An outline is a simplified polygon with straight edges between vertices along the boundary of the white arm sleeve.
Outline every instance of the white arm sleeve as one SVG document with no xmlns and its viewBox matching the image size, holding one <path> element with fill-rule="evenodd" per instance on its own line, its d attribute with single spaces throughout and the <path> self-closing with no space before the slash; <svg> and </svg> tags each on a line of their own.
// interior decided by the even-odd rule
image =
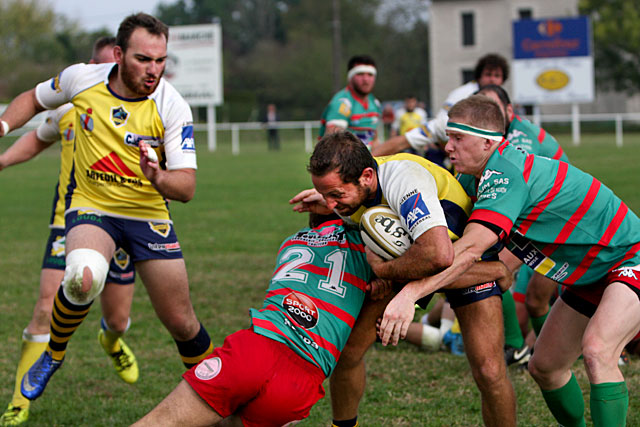
<svg viewBox="0 0 640 427">
<path fill-rule="evenodd" d="M 436 118 L 428 121 L 419 127 L 413 129 L 406 133 L 405 136 L 410 146 L 416 150 L 425 151 L 428 147 L 429 144 L 442 143 L 447 141 L 448 139 L 446 135 L 446 125 L 448 118 L 447 113 L 441 114 L 439 113 Z"/>
<path fill-rule="evenodd" d="M 84 72 L 87 66 L 86 64 L 76 64 L 66 68 L 56 76 L 48 80 L 38 84 L 36 87 L 36 97 L 38 102 L 45 108 L 51 110 L 70 101 L 76 93 L 90 85 L 89 81 L 95 81 L 95 74 L 88 72 Z"/>
<path fill-rule="evenodd" d="M 382 191 L 390 206 L 399 216 L 403 224 L 414 240 L 428 230 L 436 226 L 447 226 L 446 219 L 439 199 L 436 181 L 432 174 L 418 163 L 408 160 L 387 161 L 379 166 L 379 178 Z"/>
<path fill-rule="evenodd" d="M 59 140 L 61 136 L 60 133 L 59 125 L 61 118 L 74 106 L 68 103 L 59 107 L 55 110 L 50 110 L 47 114 L 45 121 L 37 128 L 36 133 L 38 139 L 42 141 L 52 143 Z"/>
</svg>

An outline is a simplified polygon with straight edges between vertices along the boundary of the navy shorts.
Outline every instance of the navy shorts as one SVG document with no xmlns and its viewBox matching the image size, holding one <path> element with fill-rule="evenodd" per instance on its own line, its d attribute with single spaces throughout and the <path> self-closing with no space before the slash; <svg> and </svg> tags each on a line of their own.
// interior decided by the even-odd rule
<svg viewBox="0 0 640 427">
<path fill-rule="evenodd" d="M 66 266 L 65 257 L 65 237 L 64 230 L 55 228 L 57 229 L 51 229 L 43 258 L 42 269 L 47 269 L 64 270 Z M 132 262 L 129 256 L 122 248 L 118 247 L 110 264 L 110 268 L 107 279 L 107 283 L 113 283 L 123 285 L 132 285 L 135 281 L 135 270 Z"/>
<path fill-rule="evenodd" d="M 125 250 L 131 257 L 132 262 L 136 262 L 155 259 L 179 259 L 183 258 L 180 245 L 171 223 L 167 223 L 135 220 L 111 217 L 88 210 L 79 210 L 65 213 L 66 233 L 74 227 L 81 224 L 88 224 L 98 226 L 109 234 L 117 246 Z"/>
<path fill-rule="evenodd" d="M 455 308 L 467 305 L 494 296 L 502 296 L 502 293 L 495 281 L 474 285 L 468 288 L 456 289 L 448 289 L 443 291 L 447 299 L 450 304 L 451 308 Z"/>
</svg>

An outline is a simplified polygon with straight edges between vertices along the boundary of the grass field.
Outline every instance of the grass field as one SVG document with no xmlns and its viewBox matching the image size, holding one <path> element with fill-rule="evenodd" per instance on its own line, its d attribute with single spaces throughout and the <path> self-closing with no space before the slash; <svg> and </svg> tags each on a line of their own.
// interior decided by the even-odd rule
<svg viewBox="0 0 640 427">
<path fill-rule="evenodd" d="M 248 308 L 260 305 L 272 270 L 276 251 L 281 241 L 306 223 L 306 217 L 292 213 L 287 201 L 292 195 L 311 184 L 305 169 L 308 156 L 304 151 L 302 133 L 283 132 L 283 146 L 280 152 L 267 152 L 264 132 L 243 136 L 240 156 L 232 156 L 228 136 L 219 136 L 219 150 L 213 154 L 206 151 L 204 135 L 199 138 L 197 195 L 189 204 L 172 203 L 171 208 L 189 271 L 192 298 L 196 312 L 218 346 L 229 332 L 248 326 Z M 44 395 L 32 405 L 29 426 L 117 426 L 130 424 L 155 406 L 179 381 L 183 369 L 173 341 L 155 316 L 142 285 L 138 282 L 131 315 L 132 326 L 126 338 L 138 358 L 141 374 L 137 385 L 126 385 L 117 378 L 96 340 L 100 313 L 98 302 L 71 341 L 64 365 L 51 381 Z M 19 353 L 21 332 L 28 322 L 38 290 L 39 270 L 48 230 L 49 211 L 58 169 L 58 152 L 53 147 L 29 163 L 0 172 L 0 269 L 2 280 L 0 288 L 0 403 L 3 411 L 13 391 L 14 373 Z M 395 348 L 374 347 L 367 356 L 369 386 L 360 408 L 361 424 L 365 426 L 415 426 L 481 425 L 480 400 L 465 359 L 441 352 L 433 354 L 418 351 L 403 343 Z M 586 135 L 580 147 L 570 145 L 570 135 L 560 135 L 559 139 L 573 163 L 590 172 L 614 189 L 634 211 L 640 212 L 639 171 L 640 135 L 625 134 L 625 147 L 616 149 L 613 134 Z M 525 371 L 513 369 L 509 373 L 516 389 L 519 425 L 555 425 L 531 377 Z M 639 425 L 640 362 L 636 359 L 623 369 L 630 392 L 629 425 Z M 319 402 L 303 426 L 329 425 L 331 417 L 328 397 Z M 581 365 L 576 363 L 576 374 L 588 400 L 588 381 Z M 4 151 L 12 139 L 0 139 L 0 150 Z"/>
</svg>

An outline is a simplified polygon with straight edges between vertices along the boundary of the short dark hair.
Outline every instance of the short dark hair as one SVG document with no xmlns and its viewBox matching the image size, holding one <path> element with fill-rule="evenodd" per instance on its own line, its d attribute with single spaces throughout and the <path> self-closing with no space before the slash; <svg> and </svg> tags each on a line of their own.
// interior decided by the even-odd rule
<svg viewBox="0 0 640 427">
<path fill-rule="evenodd" d="M 307 169 L 312 175 L 320 177 L 324 176 L 329 173 L 336 170 L 342 181 L 346 183 L 359 184 L 359 179 L 365 169 L 369 167 L 377 170 L 377 163 L 364 143 L 357 137 L 349 131 L 337 131 L 323 136 L 317 144 L 313 152 Z"/>
<path fill-rule="evenodd" d="M 355 55 L 357 56 L 352 56 L 349 60 L 347 70 L 348 71 L 355 67 L 357 65 L 371 65 L 375 67 L 377 65 L 376 64 L 374 60 L 371 56 L 367 55 Z"/>
<path fill-rule="evenodd" d="M 119 27 L 116 37 L 116 44 L 121 48 L 123 52 L 127 50 L 129 39 L 136 28 L 144 28 L 151 34 L 160 36 L 163 35 L 168 42 L 169 29 L 167 25 L 155 17 L 145 13 L 137 13 L 129 16 L 122 21 Z"/>
<path fill-rule="evenodd" d="M 474 73 L 474 77 L 477 82 L 480 78 L 480 77 L 485 69 L 493 69 L 498 68 L 502 70 L 503 78 L 503 82 L 507 80 L 509 75 L 509 66 L 506 59 L 502 56 L 498 54 L 492 53 L 486 55 L 479 59 L 476 65 Z"/>
<path fill-rule="evenodd" d="M 505 108 L 511 104 L 510 98 L 507 92 L 503 87 L 498 85 L 491 84 L 482 87 L 474 94 L 483 94 L 487 92 L 492 92 L 496 94 Z"/>
<path fill-rule="evenodd" d="M 502 111 L 498 105 L 494 100 L 483 95 L 473 95 L 458 102 L 450 109 L 448 113 L 450 120 L 456 121 L 458 119 L 462 119 L 466 120 L 466 124 L 483 129 L 503 133 L 505 128 L 505 120 Z"/>
<path fill-rule="evenodd" d="M 98 61 L 98 55 L 106 46 L 113 47 L 116 45 L 116 38 L 112 36 L 104 36 L 97 39 L 94 43 L 92 53 L 92 58 L 94 61 Z"/>
</svg>

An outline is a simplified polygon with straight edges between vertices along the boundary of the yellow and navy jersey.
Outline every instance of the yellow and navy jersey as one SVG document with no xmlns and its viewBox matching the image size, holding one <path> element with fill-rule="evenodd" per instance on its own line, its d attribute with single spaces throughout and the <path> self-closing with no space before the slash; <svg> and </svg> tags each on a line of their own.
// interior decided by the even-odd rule
<svg viewBox="0 0 640 427">
<path fill-rule="evenodd" d="M 117 64 L 78 64 L 70 66 L 53 79 L 40 83 L 36 88 L 36 96 L 40 104 L 46 108 L 51 109 L 67 102 L 73 103 L 74 153 L 66 200 L 66 211 L 89 209 L 112 216 L 138 220 L 152 220 L 156 222 L 171 222 L 166 202 L 144 175 L 139 165 L 139 141 L 147 142 L 157 153 L 162 167 L 171 170 L 188 168 L 196 169 L 196 159 L 191 110 L 187 103 L 167 81 L 162 78 L 152 95 L 130 100 L 119 96 L 109 87 L 109 75 L 117 71 Z"/>
<path fill-rule="evenodd" d="M 65 198 L 70 179 L 73 161 L 73 145 L 75 134 L 74 121 L 75 117 L 72 104 L 68 103 L 48 112 L 45 122 L 40 125 L 36 130 L 36 134 L 39 140 L 52 143 L 59 140 L 61 143 L 61 161 L 58 181 L 56 186 L 50 223 L 50 228 L 59 228 L 64 229 Z"/>
<path fill-rule="evenodd" d="M 403 224 L 414 240 L 428 230 L 436 226 L 444 226 L 448 228 L 450 238 L 454 241 L 461 237 L 472 208 L 471 201 L 460 184 L 448 171 L 424 158 L 411 154 L 402 153 L 375 158 L 378 165 L 378 188 L 374 199 L 368 202 L 349 218 L 348 222 L 358 224 L 366 208 L 380 204 L 387 204 L 400 218 Z"/>
</svg>

